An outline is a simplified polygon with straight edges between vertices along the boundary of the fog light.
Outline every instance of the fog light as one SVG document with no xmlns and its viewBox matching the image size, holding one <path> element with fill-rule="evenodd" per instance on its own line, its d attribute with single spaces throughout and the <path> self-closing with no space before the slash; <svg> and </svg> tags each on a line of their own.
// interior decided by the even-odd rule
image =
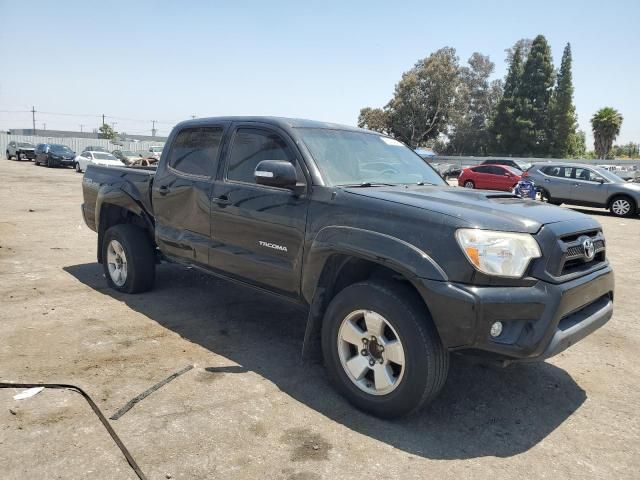
<svg viewBox="0 0 640 480">
<path fill-rule="evenodd" d="M 490 335 L 495 338 L 496 337 L 500 336 L 503 330 L 503 327 L 502 322 L 496 322 L 491 325 L 490 331 Z"/>
</svg>

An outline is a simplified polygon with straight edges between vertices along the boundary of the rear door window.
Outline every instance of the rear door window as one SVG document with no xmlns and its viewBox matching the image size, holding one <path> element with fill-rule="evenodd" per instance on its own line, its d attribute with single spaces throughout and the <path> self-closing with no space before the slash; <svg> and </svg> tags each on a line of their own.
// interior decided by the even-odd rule
<svg viewBox="0 0 640 480">
<path fill-rule="evenodd" d="M 480 173 L 484 174 L 491 173 L 491 167 L 487 166 L 480 166 L 472 169 L 475 173 Z"/>
<path fill-rule="evenodd" d="M 547 166 L 542 169 L 543 173 L 550 176 L 570 179 L 572 176 L 572 167 L 554 166 Z"/>
<path fill-rule="evenodd" d="M 180 131 L 177 135 L 172 145 L 168 160 L 169 167 L 180 173 L 199 176 L 210 177 L 214 176 L 216 171 L 217 166 L 223 131 L 222 127 L 198 127 L 196 128 L 188 128 Z"/>
</svg>

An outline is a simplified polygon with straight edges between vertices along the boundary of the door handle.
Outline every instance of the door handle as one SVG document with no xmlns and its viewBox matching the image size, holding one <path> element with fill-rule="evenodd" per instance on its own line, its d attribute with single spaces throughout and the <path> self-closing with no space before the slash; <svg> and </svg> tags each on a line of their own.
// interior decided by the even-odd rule
<svg viewBox="0 0 640 480">
<path fill-rule="evenodd" d="M 229 205 L 232 203 L 226 195 L 222 195 L 219 197 L 215 197 L 211 200 L 220 206 L 224 206 Z"/>
<path fill-rule="evenodd" d="M 168 186 L 164 185 L 163 185 L 159 187 L 158 191 L 160 195 L 168 195 L 166 194 L 170 193 L 170 189 Z"/>
</svg>

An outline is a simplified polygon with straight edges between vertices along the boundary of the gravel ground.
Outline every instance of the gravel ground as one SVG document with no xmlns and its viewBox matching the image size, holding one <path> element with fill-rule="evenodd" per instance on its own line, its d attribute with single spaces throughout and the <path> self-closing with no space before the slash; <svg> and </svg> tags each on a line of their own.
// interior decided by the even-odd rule
<svg viewBox="0 0 640 480">
<path fill-rule="evenodd" d="M 81 220 L 81 176 L 71 170 L 37 167 L 31 163 L 1 160 L 0 205 L 0 381 L 73 383 L 85 389 L 108 416 L 156 383 L 191 364 L 195 367 L 144 399 L 112 424 L 149 478 L 291 479 L 310 480 L 325 478 L 493 478 L 638 478 L 640 467 L 640 364 L 636 361 L 640 345 L 640 328 L 636 318 L 640 308 L 640 218 L 618 220 L 601 211 L 583 209 L 601 222 L 608 238 L 608 254 L 616 271 L 615 317 L 603 328 L 549 362 L 500 370 L 484 367 L 454 357 L 448 382 L 439 398 L 420 414 L 400 421 L 381 421 L 356 411 L 329 388 L 322 367 L 299 362 L 305 313 L 264 295 L 177 266 L 161 265 L 154 292 L 129 297 L 108 289 L 95 259 L 96 236 Z M 85 400 L 70 391 L 47 390 L 28 400 L 12 400 L 17 390 L 0 390 L 0 470 L 2 478 L 136 478 Z"/>
</svg>

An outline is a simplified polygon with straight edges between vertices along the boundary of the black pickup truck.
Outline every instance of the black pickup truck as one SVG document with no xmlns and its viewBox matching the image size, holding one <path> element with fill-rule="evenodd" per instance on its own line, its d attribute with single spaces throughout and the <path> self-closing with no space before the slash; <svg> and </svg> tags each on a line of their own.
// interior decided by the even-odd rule
<svg viewBox="0 0 640 480">
<path fill-rule="evenodd" d="M 381 417 L 394 417 L 414 411 L 433 398 L 445 384 L 451 351 L 463 352 L 504 364 L 543 360 L 563 350 L 606 323 L 612 317 L 614 278 L 605 254 L 606 243 L 600 224 L 584 214 L 498 192 L 452 188 L 420 157 L 395 139 L 370 131 L 321 122 L 265 117 L 225 117 L 185 121 L 173 129 L 156 169 L 88 167 L 83 180 L 82 214 L 87 225 L 98 233 L 97 258 L 111 287 L 126 293 L 143 292 L 153 287 L 155 265 L 162 261 L 184 264 L 272 293 L 309 308 L 303 348 L 304 358 L 322 354 L 329 376 L 337 389 L 358 407 Z"/>
</svg>

